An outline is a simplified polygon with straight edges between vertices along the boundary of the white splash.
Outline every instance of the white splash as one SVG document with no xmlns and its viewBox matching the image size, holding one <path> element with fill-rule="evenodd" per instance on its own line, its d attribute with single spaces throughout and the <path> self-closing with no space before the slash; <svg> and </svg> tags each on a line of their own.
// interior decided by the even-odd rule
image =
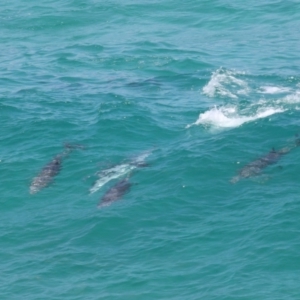
<svg viewBox="0 0 300 300">
<path fill-rule="evenodd" d="M 232 128 L 237 127 L 247 122 L 253 121 L 270 116 L 277 113 L 283 112 L 285 110 L 280 108 L 266 107 L 255 112 L 255 114 L 249 116 L 245 115 L 239 115 L 235 107 L 219 107 L 221 108 L 215 107 L 205 112 L 200 114 L 198 119 L 196 122 L 186 126 L 188 128 L 194 125 L 200 125 L 200 124 L 209 126 L 215 128 Z"/>
<path fill-rule="evenodd" d="M 235 99 L 239 97 L 236 95 L 247 95 L 249 91 L 248 84 L 244 80 L 237 78 L 237 75 L 241 75 L 244 73 L 227 70 L 221 68 L 214 72 L 213 71 L 210 81 L 203 88 L 203 93 L 210 97 L 214 97 L 218 95 Z"/>
<path fill-rule="evenodd" d="M 296 91 L 295 93 L 288 95 L 286 97 L 285 96 L 281 102 L 284 103 L 289 104 L 300 103 L 300 91 Z"/>
<path fill-rule="evenodd" d="M 260 88 L 259 92 L 265 94 L 277 94 L 286 93 L 290 91 L 290 89 L 286 87 L 269 86 L 264 86 L 260 87 Z"/>
<path fill-rule="evenodd" d="M 91 194 L 97 191 L 103 186 L 110 181 L 114 179 L 116 179 L 126 175 L 135 169 L 139 167 L 141 167 L 145 166 L 145 160 L 152 152 L 152 150 L 150 150 L 145 152 L 134 158 L 131 162 L 127 163 L 120 164 L 110 168 L 103 170 L 98 174 L 99 178 L 90 189 Z"/>
<path fill-rule="evenodd" d="M 261 99 L 256 103 L 259 105 L 264 106 L 269 105 L 267 104 L 271 102 L 273 106 L 274 105 L 283 107 L 287 109 L 291 109 L 294 105 L 295 104 L 299 104 L 300 102 L 300 92 L 299 90 L 282 97 L 281 97 L 275 100 Z"/>
<path fill-rule="evenodd" d="M 133 165 L 128 163 L 129 164 L 121 164 L 105 170 L 101 171 L 99 175 L 99 178 L 90 189 L 90 193 L 93 193 L 97 191 L 103 186 L 110 181 L 114 179 L 116 179 L 127 174 L 134 169 L 137 168 L 137 165 Z"/>
</svg>

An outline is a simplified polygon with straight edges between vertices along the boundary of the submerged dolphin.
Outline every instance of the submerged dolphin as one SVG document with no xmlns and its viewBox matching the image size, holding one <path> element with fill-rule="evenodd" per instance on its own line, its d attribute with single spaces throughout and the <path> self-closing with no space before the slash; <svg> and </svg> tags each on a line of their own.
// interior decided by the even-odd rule
<svg viewBox="0 0 300 300">
<path fill-rule="evenodd" d="M 62 161 L 74 150 L 72 149 L 81 148 L 83 147 L 79 145 L 74 145 L 66 144 L 65 146 L 66 150 L 64 152 L 57 155 L 45 166 L 43 168 L 39 174 L 33 179 L 31 184 L 30 187 L 30 194 L 34 194 L 46 187 L 52 182 L 54 177 L 60 172 L 62 165 Z"/>
<path fill-rule="evenodd" d="M 128 177 L 119 181 L 107 191 L 101 199 L 98 205 L 96 206 L 99 208 L 106 206 L 108 206 L 112 204 L 112 202 L 119 200 L 126 192 L 128 192 L 132 184 L 129 182 L 129 178 Z"/>
<path fill-rule="evenodd" d="M 239 181 L 240 179 L 245 178 L 256 176 L 260 174 L 262 169 L 266 168 L 268 165 L 275 164 L 280 158 L 284 153 L 278 152 L 274 150 L 276 149 L 272 149 L 268 154 L 248 164 L 238 171 L 239 174 L 231 179 L 231 183 L 235 183 Z"/>
<path fill-rule="evenodd" d="M 100 173 L 99 177 L 90 189 L 90 194 L 94 193 L 111 180 L 116 179 L 122 176 L 127 174 L 131 171 L 136 168 L 136 166 L 129 163 L 125 163 L 123 164 L 117 165 L 111 168 L 104 170 Z"/>
<path fill-rule="evenodd" d="M 268 166 L 274 164 L 278 162 L 282 156 L 288 153 L 294 148 L 300 146 L 300 139 L 298 138 L 297 138 L 294 145 L 290 147 L 285 147 L 277 151 L 273 148 L 269 153 L 262 157 L 248 164 L 241 169 L 239 171 L 237 176 L 233 177 L 230 181 L 231 183 L 235 183 L 242 179 L 243 178 L 247 178 L 255 176 L 260 175 L 261 171 L 262 170 L 266 168 Z"/>
<path fill-rule="evenodd" d="M 103 170 L 99 173 L 99 180 L 98 178 L 90 189 L 91 194 L 97 191 L 104 185 L 113 179 L 116 179 L 127 174 L 137 168 L 143 167 L 147 166 L 147 163 L 145 163 L 145 159 L 150 155 L 152 151 L 146 151 L 131 161 L 127 163 L 123 163 L 107 169 Z"/>
</svg>

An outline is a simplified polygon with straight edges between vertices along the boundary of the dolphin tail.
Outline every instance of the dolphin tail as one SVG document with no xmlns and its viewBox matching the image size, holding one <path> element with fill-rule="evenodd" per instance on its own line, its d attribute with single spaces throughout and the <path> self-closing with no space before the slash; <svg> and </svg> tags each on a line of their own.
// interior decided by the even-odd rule
<svg viewBox="0 0 300 300">
<path fill-rule="evenodd" d="M 111 205 L 111 203 L 107 202 L 108 203 L 104 202 L 102 202 L 97 205 L 97 209 L 102 209 L 103 208 Z"/>
<path fill-rule="evenodd" d="M 236 183 L 240 180 L 240 176 L 237 176 L 233 177 L 230 181 L 231 184 L 235 184 Z"/>
<path fill-rule="evenodd" d="M 85 149 L 85 146 L 84 146 L 80 144 L 71 144 L 66 142 L 65 144 L 64 142 L 64 147 L 67 149 L 72 149 L 70 150 L 79 149 Z"/>
<path fill-rule="evenodd" d="M 143 162 L 139 162 L 135 165 L 139 168 L 149 167 L 151 165 L 149 163 Z"/>
<path fill-rule="evenodd" d="M 295 143 L 296 147 L 300 146 L 300 138 L 298 133 L 296 134 L 295 135 Z"/>
<path fill-rule="evenodd" d="M 64 146 L 65 150 L 63 154 L 64 157 L 68 156 L 73 150 L 78 149 L 85 149 L 85 147 L 84 146 L 80 144 L 76 144 L 64 143 Z"/>
</svg>

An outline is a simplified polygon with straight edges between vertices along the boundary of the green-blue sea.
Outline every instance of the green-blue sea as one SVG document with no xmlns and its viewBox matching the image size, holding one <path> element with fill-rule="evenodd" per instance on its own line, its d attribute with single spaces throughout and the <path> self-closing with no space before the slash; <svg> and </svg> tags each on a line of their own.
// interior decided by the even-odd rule
<svg viewBox="0 0 300 300">
<path fill-rule="evenodd" d="M 0 210 L 0 299 L 26 300 L 45 299 L 212 300 L 281 300 L 300 299 L 300 150 L 299 146 L 300 120 L 300 2 L 296 0 L 231 1 L 227 0 L 141 0 L 25 0 L 2 0 L 0 10 Z"/>
</svg>

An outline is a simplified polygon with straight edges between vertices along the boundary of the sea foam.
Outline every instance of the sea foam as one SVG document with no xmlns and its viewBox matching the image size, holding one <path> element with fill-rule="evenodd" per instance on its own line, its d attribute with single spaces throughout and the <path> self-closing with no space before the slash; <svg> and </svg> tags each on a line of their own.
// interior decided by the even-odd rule
<svg viewBox="0 0 300 300">
<path fill-rule="evenodd" d="M 234 71 L 228 70 L 222 69 L 224 68 L 220 68 L 212 73 L 210 80 L 203 88 L 203 94 L 210 97 L 214 97 L 219 96 L 228 97 L 233 99 L 237 99 L 239 95 L 248 95 L 249 89 L 247 82 L 237 77 L 245 73 Z"/>
<path fill-rule="evenodd" d="M 260 86 L 259 93 L 266 94 L 277 94 L 286 93 L 290 91 L 290 88 L 285 87 L 269 86 L 262 86 L 261 88 Z"/>
<path fill-rule="evenodd" d="M 279 113 L 284 111 L 284 109 L 280 108 L 266 107 L 262 109 L 257 110 L 255 114 L 249 115 L 243 115 L 239 113 L 235 107 L 216 107 L 216 106 L 211 109 L 205 112 L 200 114 L 198 120 L 195 122 L 186 126 L 188 128 L 194 125 L 203 125 L 208 126 L 214 128 L 232 128 L 240 126 L 245 123 L 270 116 L 274 114 Z"/>
</svg>

